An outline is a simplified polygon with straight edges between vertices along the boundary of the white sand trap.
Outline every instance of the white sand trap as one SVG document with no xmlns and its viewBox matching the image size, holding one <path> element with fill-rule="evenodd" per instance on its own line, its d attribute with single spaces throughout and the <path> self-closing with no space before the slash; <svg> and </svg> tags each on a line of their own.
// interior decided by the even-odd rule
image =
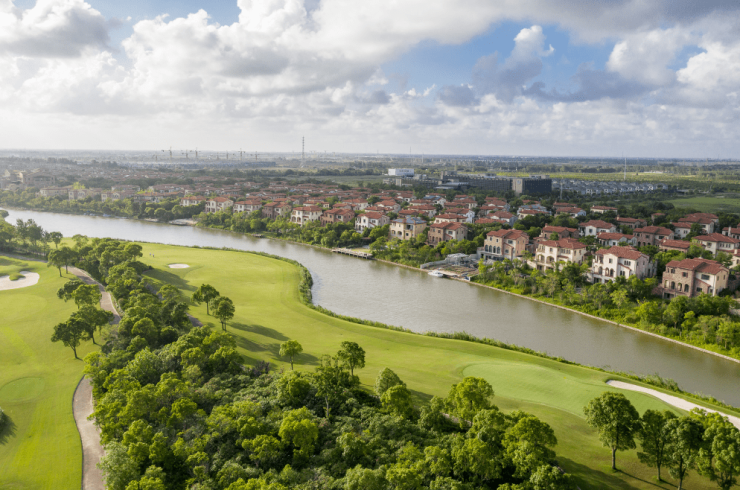
<svg viewBox="0 0 740 490">
<path fill-rule="evenodd" d="M 653 396 L 671 405 L 684 410 L 689 411 L 695 408 L 698 408 L 710 413 L 718 413 L 724 417 L 728 418 L 731 423 L 740 430 L 740 418 L 722 413 L 712 409 L 706 408 L 681 398 L 663 393 L 655 390 L 632 384 L 614 380 L 608 380 L 607 384 L 616 388 L 645 393 Z"/>
<path fill-rule="evenodd" d="M 168 267 L 170 268 L 177 269 L 181 269 L 187 268 L 191 267 L 187 264 L 169 264 Z"/>
<path fill-rule="evenodd" d="M 20 274 L 25 276 L 17 280 L 13 281 L 9 280 L 9 276 L 0 276 L 0 291 L 6 290 L 17 289 L 32 286 L 38 283 L 40 276 L 36 273 L 24 271 L 21 271 Z"/>
</svg>

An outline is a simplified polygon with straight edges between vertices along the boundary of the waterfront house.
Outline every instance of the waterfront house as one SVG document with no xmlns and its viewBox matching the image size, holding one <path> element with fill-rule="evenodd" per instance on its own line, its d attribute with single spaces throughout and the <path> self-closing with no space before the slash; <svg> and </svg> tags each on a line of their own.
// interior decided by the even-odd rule
<svg viewBox="0 0 740 490">
<path fill-rule="evenodd" d="M 271 202 L 266 204 L 261 208 L 261 212 L 264 217 L 275 220 L 282 216 L 288 216 L 291 212 L 291 206 L 284 202 Z"/>
<path fill-rule="evenodd" d="M 355 214 L 352 210 L 339 208 L 335 208 L 333 209 L 324 211 L 320 218 L 322 226 L 326 226 L 328 224 L 340 223 L 351 224 L 354 226 Z"/>
<path fill-rule="evenodd" d="M 427 244 L 431 246 L 435 246 L 441 242 L 453 240 L 465 240 L 467 237 L 468 229 L 464 224 L 457 222 L 444 222 L 442 223 L 434 223 L 429 226 Z"/>
<path fill-rule="evenodd" d="M 292 210 L 290 221 L 301 226 L 303 226 L 308 223 L 318 221 L 323 212 L 323 207 L 308 205 L 306 206 L 297 207 Z"/>
<path fill-rule="evenodd" d="M 564 264 L 571 263 L 580 264 L 583 262 L 587 248 L 586 245 L 573 238 L 566 238 L 557 240 L 540 240 L 537 244 L 534 259 L 529 265 L 541 271 L 553 270 L 558 263 Z"/>
<path fill-rule="evenodd" d="M 610 248 L 596 250 L 589 274 L 590 281 L 594 283 L 600 283 L 613 281 L 618 277 L 624 277 L 626 280 L 633 276 L 643 279 L 655 275 L 655 265 L 650 261 L 649 256 L 639 251 L 632 247 L 624 246 L 614 246 Z"/>
<path fill-rule="evenodd" d="M 729 270 L 714 260 L 695 258 L 678 261 L 671 261 L 666 265 L 666 269 L 662 277 L 661 284 L 659 291 L 665 299 L 681 295 L 689 297 L 694 297 L 702 294 L 717 295 L 728 286 Z"/>
<path fill-rule="evenodd" d="M 390 224 L 389 239 L 412 240 L 422 233 L 427 227 L 426 221 L 420 218 L 410 217 L 405 217 L 407 218 L 395 219 Z"/>
<path fill-rule="evenodd" d="M 498 260 L 510 259 L 511 260 L 522 258 L 526 250 L 529 243 L 529 235 L 525 232 L 521 230 L 505 230 L 492 231 L 487 233 L 484 246 L 478 250 L 485 259 Z"/>
<path fill-rule="evenodd" d="M 206 199 L 205 210 L 206 213 L 215 213 L 221 211 L 232 208 L 234 204 L 233 200 L 227 197 L 222 197 L 217 197 Z"/>
<path fill-rule="evenodd" d="M 364 232 L 365 229 L 371 229 L 376 227 L 383 226 L 390 223 L 390 220 L 387 215 L 377 212 L 368 211 L 358 216 L 355 222 L 355 230 L 360 233 Z"/>
<path fill-rule="evenodd" d="M 235 202 L 234 207 L 234 212 L 241 213 L 251 213 L 258 210 L 262 209 L 262 204 L 261 200 L 257 199 L 250 199 L 246 200 L 240 201 Z"/>
</svg>

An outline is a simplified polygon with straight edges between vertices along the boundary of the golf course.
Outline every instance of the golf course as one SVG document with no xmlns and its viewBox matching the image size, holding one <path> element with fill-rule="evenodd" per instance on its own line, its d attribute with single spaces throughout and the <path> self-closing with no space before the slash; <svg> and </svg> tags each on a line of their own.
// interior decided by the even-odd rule
<svg viewBox="0 0 740 490">
<path fill-rule="evenodd" d="M 640 413 L 650 409 L 679 411 L 649 395 L 610 388 L 604 383 L 610 379 L 633 381 L 594 370 L 482 344 L 431 337 L 362 325 L 328 316 L 303 304 L 299 294 L 300 269 L 291 263 L 251 253 L 143 244 L 144 260 L 155 268 L 146 274 L 157 284 L 171 283 L 189 297 L 201 284 L 209 284 L 234 301 L 237 313 L 227 325 L 248 365 L 264 360 L 281 369 L 290 369 L 289 359 L 279 357 L 279 344 L 289 339 L 299 340 L 304 352 L 296 357 L 296 369 L 310 371 L 316 366 L 321 355 L 335 353 L 345 339 L 356 342 L 366 350 L 367 366 L 358 372 L 363 385 L 370 390 L 380 370 L 390 366 L 408 385 L 419 405 L 435 395 L 444 397 L 453 383 L 458 383 L 465 376 L 480 376 L 489 381 L 496 392 L 494 402 L 503 410 L 521 409 L 533 413 L 552 426 L 558 439 L 557 451 L 559 465 L 576 477 L 580 488 L 673 488 L 672 483 L 658 483 L 653 470 L 638 462 L 635 450 L 618 454 L 619 473 L 610 471 L 610 451 L 600 445 L 595 431 L 587 426 L 582 409 L 589 400 L 607 390 L 619 391 L 629 398 Z M 217 319 L 207 315 L 205 305 L 191 307 L 192 314 L 205 323 L 221 329 Z M 715 488 L 708 480 L 692 472 L 687 488 Z"/>
<path fill-rule="evenodd" d="M 7 417 L 5 427 L 0 430 L 0 489 L 72 489 L 80 487 L 82 457 L 80 440 L 72 414 L 72 395 L 83 373 L 84 362 L 75 359 L 71 349 L 50 341 L 54 325 L 67 319 L 76 308 L 74 303 L 61 301 L 56 296 L 57 289 L 73 275 L 64 273 L 61 278 L 56 268 L 47 268 L 45 263 L 0 256 L 0 276 L 22 275 L 21 271 L 40 274 L 38 283 L 26 287 L 0 290 L 0 405 Z M 96 349 L 92 343 L 86 342 L 77 350 L 80 357 Z"/>
</svg>

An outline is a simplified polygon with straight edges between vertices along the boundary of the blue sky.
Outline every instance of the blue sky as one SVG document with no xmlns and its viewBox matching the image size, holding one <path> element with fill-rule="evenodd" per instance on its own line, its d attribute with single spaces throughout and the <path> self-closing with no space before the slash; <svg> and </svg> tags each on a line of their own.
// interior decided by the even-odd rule
<svg viewBox="0 0 740 490">
<path fill-rule="evenodd" d="M 649 2 L 641 0 L 499 0 L 376 0 L 370 3 L 339 0 L 130 1 L 88 0 L 0 0 L 0 129 L 10 144 L 31 147 L 123 148 L 182 147 L 291 151 L 303 135 L 317 149 L 349 152 L 374 150 L 405 153 L 410 145 L 427 153 L 553 155 L 634 155 L 702 158 L 708 152 L 740 156 L 740 4 L 736 0 Z"/>
</svg>

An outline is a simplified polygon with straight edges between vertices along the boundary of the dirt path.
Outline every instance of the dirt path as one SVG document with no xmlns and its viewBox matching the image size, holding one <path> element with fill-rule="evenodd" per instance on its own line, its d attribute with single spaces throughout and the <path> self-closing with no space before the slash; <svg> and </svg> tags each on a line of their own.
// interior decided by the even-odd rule
<svg viewBox="0 0 740 490">
<path fill-rule="evenodd" d="M 97 465 L 104 453 L 103 448 L 100 443 L 100 433 L 92 420 L 88 420 L 94 409 L 91 383 L 88 377 L 83 377 L 76 388 L 73 399 L 73 411 L 75 420 L 80 436 L 83 452 L 82 490 L 105 490 L 102 473 Z"/>
<path fill-rule="evenodd" d="M 613 380 L 608 380 L 607 384 L 616 388 L 645 393 L 653 396 L 671 405 L 684 410 L 689 411 L 695 408 L 699 408 L 707 412 L 714 413 L 718 413 L 726 418 L 736 427 L 740 430 L 740 418 L 735 416 L 728 415 L 724 413 L 701 406 L 681 398 L 663 393 L 656 390 L 624 382 Z"/>
</svg>

